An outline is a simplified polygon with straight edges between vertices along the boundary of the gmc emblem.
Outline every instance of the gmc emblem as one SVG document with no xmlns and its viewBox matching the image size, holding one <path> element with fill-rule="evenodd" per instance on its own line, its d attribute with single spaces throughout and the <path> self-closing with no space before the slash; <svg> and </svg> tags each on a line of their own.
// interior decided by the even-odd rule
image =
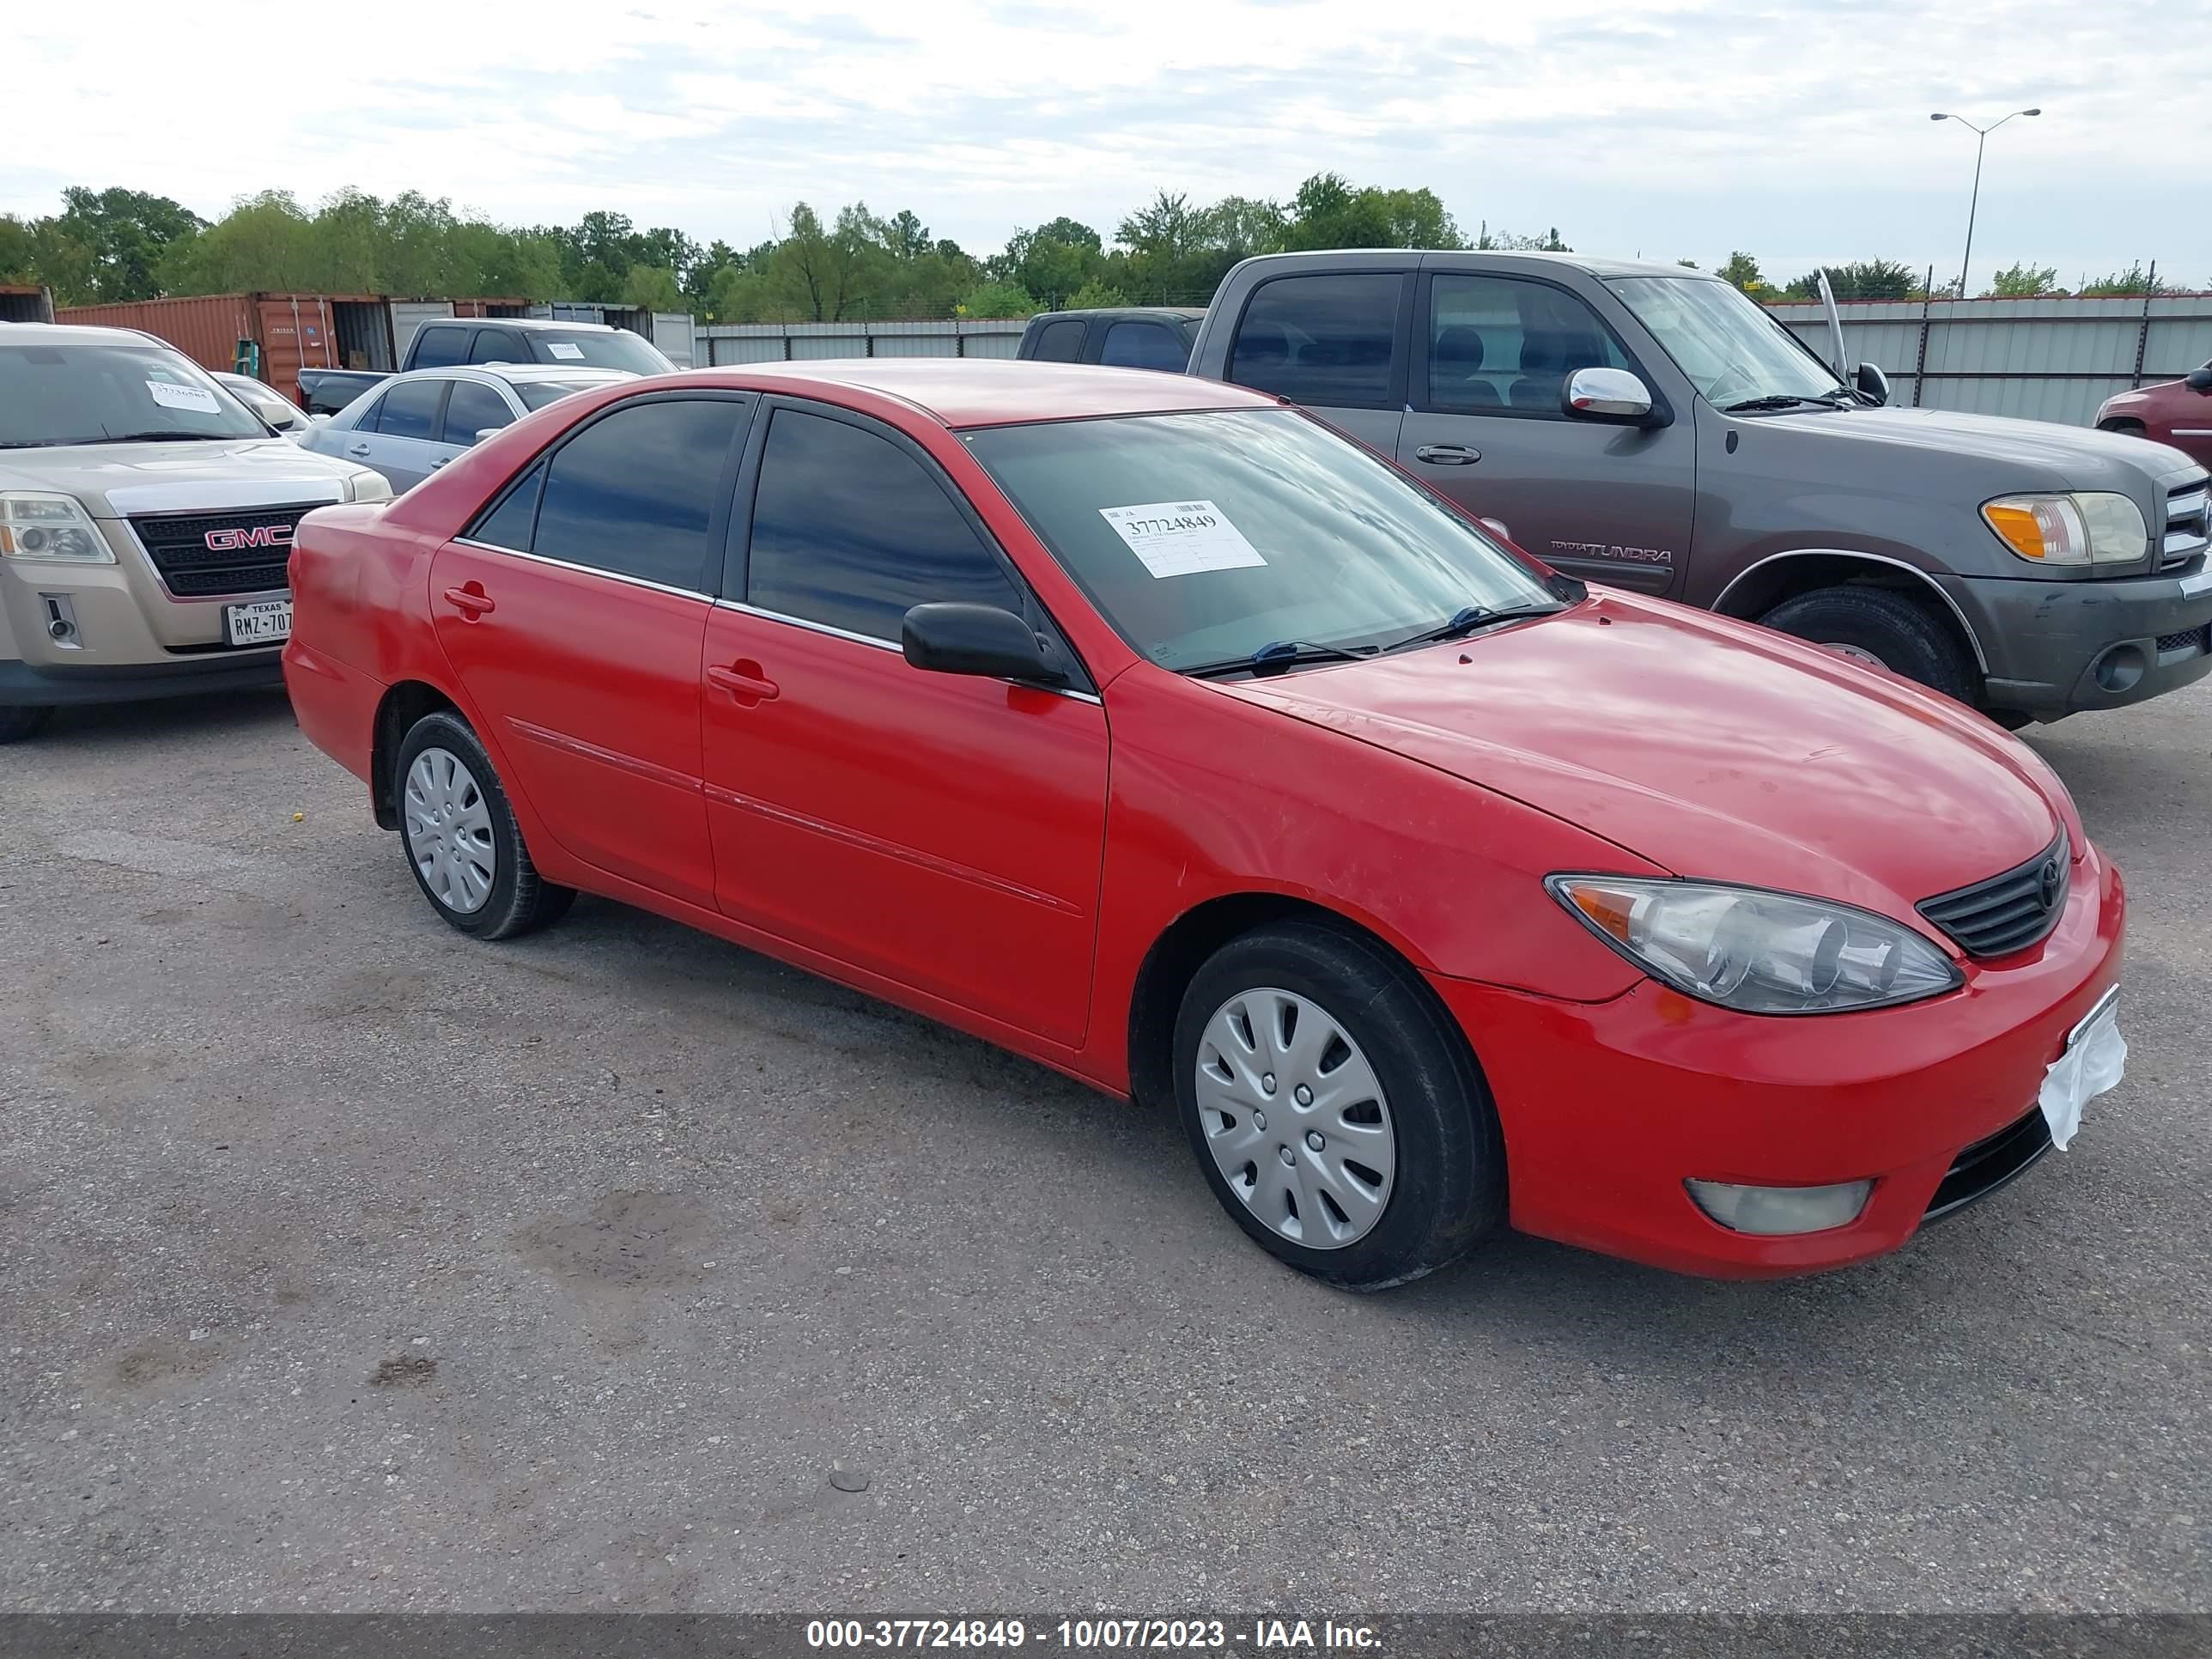
<svg viewBox="0 0 2212 1659">
<path fill-rule="evenodd" d="M 289 546 L 293 539 L 293 527 L 281 525 L 221 530 L 207 532 L 204 538 L 208 550 L 217 551 Z"/>
</svg>

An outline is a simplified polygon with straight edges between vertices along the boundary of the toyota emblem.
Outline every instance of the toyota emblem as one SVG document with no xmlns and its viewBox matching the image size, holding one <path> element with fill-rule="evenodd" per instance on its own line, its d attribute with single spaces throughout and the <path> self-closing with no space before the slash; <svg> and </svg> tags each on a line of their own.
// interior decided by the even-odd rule
<svg viewBox="0 0 2212 1659">
<path fill-rule="evenodd" d="M 2053 907 L 2058 896 L 2062 878 L 2062 872 L 2057 860 L 2052 859 L 2045 863 L 2039 872 L 2039 896 L 2041 908 L 2047 912 Z"/>
</svg>

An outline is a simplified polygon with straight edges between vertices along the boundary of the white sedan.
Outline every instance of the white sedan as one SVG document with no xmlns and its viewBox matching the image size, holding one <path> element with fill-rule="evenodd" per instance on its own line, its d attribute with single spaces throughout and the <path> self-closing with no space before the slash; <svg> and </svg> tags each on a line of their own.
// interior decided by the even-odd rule
<svg viewBox="0 0 2212 1659">
<path fill-rule="evenodd" d="M 301 441 L 308 449 L 364 464 L 386 477 L 395 495 L 414 486 L 477 442 L 528 413 L 575 392 L 639 377 L 626 371 L 557 365 L 501 365 L 416 369 L 382 381 L 325 422 L 317 422 Z"/>
</svg>

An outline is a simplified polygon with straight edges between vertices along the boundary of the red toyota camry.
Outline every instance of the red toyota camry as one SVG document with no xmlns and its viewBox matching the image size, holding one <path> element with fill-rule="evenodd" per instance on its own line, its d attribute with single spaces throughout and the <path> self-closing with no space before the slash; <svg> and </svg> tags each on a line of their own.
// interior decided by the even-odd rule
<svg viewBox="0 0 2212 1659">
<path fill-rule="evenodd" d="M 908 361 L 711 370 L 586 392 L 514 424 L 391 504 L 319 509 L 298 530 L 287 679 L 304 730 L 358 776 L 438 915 L 478 939 L 506 939 L 555 920 L 580 889 L 651 909 L 933 1016 L 1113 1092 L 1177 1105 L 1200 1168 L 1230 1217 L 1284 1261 L 1345 1286 L 1376 1289 L 1435 1269 L 1503 1224 L 1680 1270 L 1743 1277 L 1832 1267 L 1886 1252 L 2069 1139 L 2086 1100 L 2118 1080 L 2123 889 L 2055 777 L 2025 746 L 1942 696 L 1749 625 L 1560 578 L 1305 414 L 1237 388 L 1162 374 L 1042 364 Z"/>
</svg>

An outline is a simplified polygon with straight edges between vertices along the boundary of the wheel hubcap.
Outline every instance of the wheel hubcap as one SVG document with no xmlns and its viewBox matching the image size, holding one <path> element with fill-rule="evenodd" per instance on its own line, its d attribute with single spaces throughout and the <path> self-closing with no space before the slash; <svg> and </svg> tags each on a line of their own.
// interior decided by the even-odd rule
<svg viewBox="0 0 2212 1659">
<path fill-rule="evenodd" d="M 404 792 L 403 821 L 407 848 L 428 890 L 444 906 L 459 914 L 473 914 L 487 902 L 497 872 L 497 852 L 488 803 L 477 781 L 461 758 L 442 748 L 431 747 L 418 755 L 409 770 Z"/>
<path fill-rule="evenodd" d="M 1888 666 L 1885 660 L 1876 653 L 1860 646 L 1835 641 L 1820 641 L 1820 647 L 1850 660 L 1866 665 L 1886 670 Z"/>
<path fill-rule="evenodd" d="M 1348 1032 L 1319 1004 L 1285 990 L 1261 987 L 1229 998 L 1206 1023 L 1195 1066 L 1198 1107 L 1208 1150 L 1224 1179 L 1255 1217 L 1281 1237 L 1312 1249 L 1341 1249 L 1364 1237 L 1380 1221 L 1389 1202 L 1395 1171 L 1395 1134 L 1379 1079 Z"/>
</svg>

